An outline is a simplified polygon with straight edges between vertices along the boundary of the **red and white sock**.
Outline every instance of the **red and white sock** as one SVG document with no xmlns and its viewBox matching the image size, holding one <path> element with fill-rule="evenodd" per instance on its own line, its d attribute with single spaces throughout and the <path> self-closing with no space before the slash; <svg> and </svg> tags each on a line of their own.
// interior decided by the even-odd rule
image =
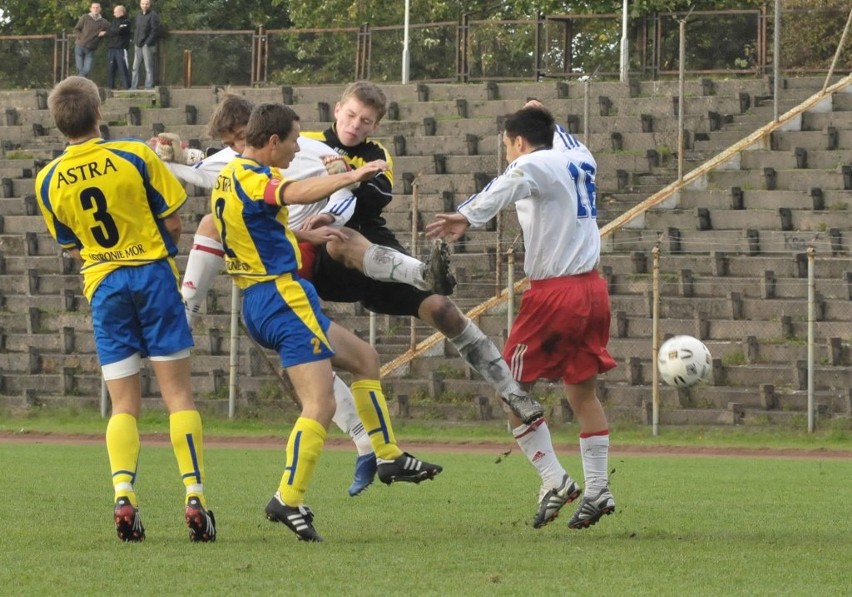
<svg viewBox="0 0 852 597">
<path fill-rule="evenodd" d="M 552 444 L 551 434 L 544 418 L 540 418 L 529 425 L 523 424 L 512 430 L 512 434 L 521 449 L 538 472 L 542 480 L 542 485 L 545 490 L 558 487 L 561 483 L 566 472 L 558 460 Z"/>
<path fill-rule="evenodd" d="M 217 276 L 224 266 L 224 248 L 221 243 L 211 238 L 195 234 L 193 246 L 189 254 L 182 284 L 181 291 L 184 302 L 188 322 L 192 325 L 200 310 L 202 304 L 206 301 L 206 297 Z"/>
</svg>

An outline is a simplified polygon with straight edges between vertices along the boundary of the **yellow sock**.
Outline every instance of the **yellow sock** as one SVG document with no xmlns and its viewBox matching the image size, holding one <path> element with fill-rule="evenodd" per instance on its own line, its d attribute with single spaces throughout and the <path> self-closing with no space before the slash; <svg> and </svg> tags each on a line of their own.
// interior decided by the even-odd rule
<svg viewBox="0 0 852 597">
<path fill-rule="evenodd" d="M 360 380 L 351 384 L 350 388 L 352 392 L 357 412 L 369 436 L 372 447 L 377 457 L 389 460 L 397 458 L 402 452 L 397 445 L 391 423 L 386 401 L 379 380 Z"/>
<path fill-rule="evenodd" d="M 293 507 L 303 505 L 305 493 L 324 445 L 327 434 L 325 427 L 315 420 L 299 416 L 290 434 L 286 450 L 286 464 L 279 488 L 281 499 L 286 505 Z"/>
<path fill-rule="evenodd" d="M 135 508 L 137 506 L 137 500 L 133 487 L 136 476 L 140 446 L 140 441 L 136 418 L 129 414 L 115 414 L 109 420 L 105 436 L 116 500 L 121 497 L 127 497 Z"/>
<path fill-rule="evenodd" d="M 197 410 L 178 411 L 170 415 L 170 435 L 174 453 L 177 461 L 182 480 L 186 488 L 186 497 L 196 497 L 200 500 L 202 507 L 207 508 L 203 492 L 204 467 L 203 450 L 202 424 L 200 415 Z"/>
</svg>

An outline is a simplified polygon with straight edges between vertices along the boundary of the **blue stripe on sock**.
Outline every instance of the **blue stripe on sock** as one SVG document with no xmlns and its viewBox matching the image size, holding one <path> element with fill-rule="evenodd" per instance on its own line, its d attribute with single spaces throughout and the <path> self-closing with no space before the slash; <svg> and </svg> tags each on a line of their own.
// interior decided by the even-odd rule
<svg viewBox="0 0 852 597">
<path fill-rule="evenodd" d="M 294 440 L 293 457 L 292 463 L 285 467 L 285 471 L 289 470 L 290 472 L 287 483 L 287 485 L 292 485 L 294 481 L 297 466 L 298 466 L 300 442 L 302 433 L 300 430 L 296 435 Z"/>
<path fill-rule="evenodd" d="M 192 460 L 193 466 L 193 473 L 183 475 L 184 478 L 194 475 L 197 483 L 201 483 L 201 479 L 196 450 L 194 444 L 193 437 L 191 433 L 187 433 L 186 437 L 190 452 Z"/>
<path fill-rule="evenodd" d="M 389 443 L 389 435 L 386 422 L 384 418 L 375 393 L 371 391 L 370 394 L 371 399 L 379 420 L 379 427 L 368 432 L 368 435 L 381 432 L 385 443 Z"/>
</svg>

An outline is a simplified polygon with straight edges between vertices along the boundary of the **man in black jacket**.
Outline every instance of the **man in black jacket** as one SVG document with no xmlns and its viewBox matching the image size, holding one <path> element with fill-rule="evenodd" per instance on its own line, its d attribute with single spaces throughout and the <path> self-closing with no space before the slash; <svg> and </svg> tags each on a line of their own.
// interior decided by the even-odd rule
<svg viewBox="0 0 852 597">
<path fill-rule="evenodd" d="M 138 89 L 139 74 L 142 63 L 144 63 L 146 73 L 145 86 L 147 90 L 153 89 L 156 58 L 156 46 L 160 33 L 161 25 L 160 16 L 151 8 L 152 0 L 140 0 L 141 11 L 136 17 L 134 31 L 134 43 L 135 49 L 132 73 L 131 89 Z"/>
<path fill-rule="evenodd" d="M 94 53 L 107 29 L 108 23 L 101 15 L 101 3 L 92 1 L 89 12 L 80 18 L 74 28 L 75 36 L 75 59 L 78 76 L 88 77 L 92 67 Z"/>
<path fill-rule="evenodd" d="M 127 55 L 131 34 L 131 24 L 127 14 L 127 9 L 122 5 L 116 5 L 113 10 L 114 19 L 110 24 L 106 33 L 108 53 L 108 85 L 109 89 L 115 89 L 115 80 L 116 70 L 120 74 L 126 90 L 131 88 L 131 80 L 128 68 Z"/>
</svg>

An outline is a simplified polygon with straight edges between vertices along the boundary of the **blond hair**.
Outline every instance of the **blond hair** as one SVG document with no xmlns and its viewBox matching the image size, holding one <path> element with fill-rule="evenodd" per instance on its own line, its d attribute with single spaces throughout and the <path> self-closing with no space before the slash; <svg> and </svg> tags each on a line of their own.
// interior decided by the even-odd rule
<svg viewBox="0 0 852 597">
<path fill-rule="evenodd" d="M 354 98 L 367 106 L 376 110 L 377 116 L 377 123 L 385 115 L 387 107 L 387 99 L 385 94 L 379 86 L 369 81 L 360 80 L 352 83 L 347 86 L 342 95 L 339 103 L 343 105 L 349 98 Z"/>
<path fill-rule="evenodd" d="M 69 139 L 81 138 L 97 131 L 97 127 L 100 116 L 100 107 L 101 103 L 98 88 L 95 83 L 85 77 L 77 76 L 71 76 L 58 83 L 48 96 L 48 107 L 58 129 Z"/>
</svg>

